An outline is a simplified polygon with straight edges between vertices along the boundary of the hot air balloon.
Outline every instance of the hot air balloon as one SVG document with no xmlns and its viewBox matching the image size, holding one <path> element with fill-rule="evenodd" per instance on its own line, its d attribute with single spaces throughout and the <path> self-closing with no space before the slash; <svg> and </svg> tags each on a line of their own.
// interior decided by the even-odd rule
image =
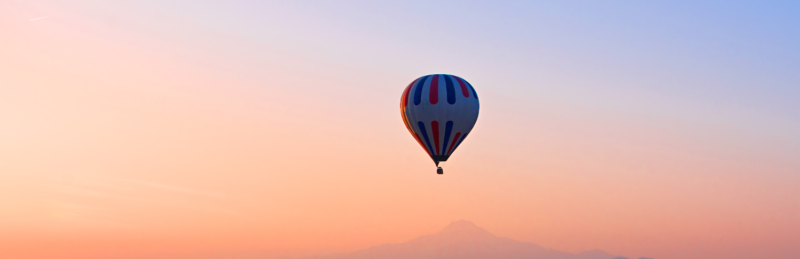
<svg viewBox="0 0 800 259">
<path fill-rule="evenodd" d="M 478 97 L 472 85 L 462 78 L 453 75 L 441 74 L 434 74 L 420 77 L 409 84 L 405 89 L 401 97 L 401 115 L 406 126 L 412 135 L 428 154 L 436 164 L 438 174 L 443 174 L 443 171 L 438 162 L 446 161 L 463 141 L 476 123 L 479 111 L 479 104 Z"/>
</svg>

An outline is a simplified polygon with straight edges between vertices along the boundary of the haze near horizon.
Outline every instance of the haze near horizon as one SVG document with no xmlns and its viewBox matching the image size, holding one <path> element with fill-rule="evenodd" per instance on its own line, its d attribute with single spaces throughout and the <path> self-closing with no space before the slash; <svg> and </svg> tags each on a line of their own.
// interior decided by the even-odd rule
<svg viewBox="0 0 800 259">
<path fill-rule="evenodd" d="M 630 259 L 623 256 L 615 256 L 598 249 L 582 252 L 575 254 L 550 249 L 531 243 L 522 242 L 507 238 L 497 236 L 467 220 L 459 220 L 451 223 L 436 233 L 422 236 L 406 242 L 394 244 L 385 244 L 352 252 L 308 257 L 308 259 L 363 259 L 374 258 L 397 259 L 415 258 L 420 259 L 473 259 L 484 258 L 509 259 Z"/>
</svg>

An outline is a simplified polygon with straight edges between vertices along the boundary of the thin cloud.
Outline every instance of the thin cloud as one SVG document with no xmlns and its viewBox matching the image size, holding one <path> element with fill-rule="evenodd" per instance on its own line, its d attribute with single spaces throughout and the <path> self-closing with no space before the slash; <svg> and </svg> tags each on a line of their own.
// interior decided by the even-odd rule
<svg viewBox="0 0 800 259">
<path fill-rule="evenodd" d="M 228 195 L 200 191 L 153 182 L 119 178 L 99 177 L 89 177 L 95 180 L 78 180 L 71 183 L 63 184 L 42 184 L 62 196 L 71 195 L 102 198 L 114 200 L 134 202 L 159 206 L 163 206 L 173 208 L 178 208 L 232 215 L 242 217 L 249 219 L 256 219 L 246 214 L 207 203 L 177 198 L 162 197 L 158 199 L 149 199 L 138 197 L 133 193 L 121 194 L 109 190 L 136 190 L 151 189 L 177 193 L 181 193 L 199 196 L 227 199 Z M 58 200 L 58 216 L 73 218 L 84 218 L 91 215 L 97 216 L 101 216 L 101 206 L 86 206 Z M 97 212 L 93 214 L 87 212 Z"/>
<path fill-rule="evenodd" d="M 227 198 L 227 196 L 223 194 L 220 194 L 208 192 L 194 190 L 180 187 L 168 185 L 160 183 L 152 182 L 137 180 L 123 179 L 119 179 L 127 182 L 159 189 L 164 190 L 196 195 L 203 196 L 213 197 L 218 198 Z"/>
<path fill-rule="evenodd" d="M 99 181 L 93 181 L 88 179 L 78 180 L 78 182 L 92 185 L 103 186 L 108 188 L 129 190 L 136 189 L 140 189 L 141 187 L 145 187 L 170 192 L 179 193 L 216 198 L 230 198 L 228 195 L 224 194 L 191 189 L 162 183 L 148 181 L 107 177 L 98 176 L 94 177 L 89 177 Z"/>
<path fill-rule="evenodd" d="M 39 17 L 30 19 L 28 20 L 33 21 L 40 20 L 48 18 L 48 16 L 42 16 L 44 17 Z"/>
</svg>

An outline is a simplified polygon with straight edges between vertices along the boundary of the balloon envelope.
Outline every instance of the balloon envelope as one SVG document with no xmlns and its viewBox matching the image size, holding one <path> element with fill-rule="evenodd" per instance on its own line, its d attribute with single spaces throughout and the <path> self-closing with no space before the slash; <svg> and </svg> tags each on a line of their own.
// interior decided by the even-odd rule
<svg viewBox="0 0 800 259">
<path fill-rule="evenodd" d="M 412 135 L 438 166 L 439 161 L 446 161 L 455 150 L 467 136 L 477 120 L 479 109 L 478 97 L 473 87 L 464 79 L 456 76 L 444 74 L 435 74 L 420 77 L 407 86 L 401 97 L 401 113 L 405 124 Z"/>
</svg>

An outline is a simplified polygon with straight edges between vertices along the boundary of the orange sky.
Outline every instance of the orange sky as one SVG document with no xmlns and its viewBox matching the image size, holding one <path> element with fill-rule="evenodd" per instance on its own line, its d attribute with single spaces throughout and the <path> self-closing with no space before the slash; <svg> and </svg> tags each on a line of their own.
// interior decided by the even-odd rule
<svg viewBox="0 0 800 259">
<path fill-rule="evenodd" d="M 249 34 L 256 32 L 225 27 L 228 20 L 202 13 L 170 13 L 170 6 L 150 9 L 155 3 L 114 6 L 89 1 L 71 6 L 42 2 L 28 3 L 0 2 L 0 255 L 5 258 L 222 258 L 228 256 L 290 256 L 349 251 L 389 242 L 399 242 L 434 232 L 454 220 L 468 219 L 498 235 L 570 252 L 598 249 L 635 258 L 797 258 L 800 254 L 800 141 L 797 121 L 776 113 L 666 95 L 636 88 L 646 77 L 576 76 L 559 68 L 535 73 L 497 74 L 498 60 L 475 53 L 476 64 L 440 61 L 408 62 L 438 49 L 419 49 L 419 56 L 405 57 L 396 44 L 373 49 L 367 47 L 383 41 L 363 36 L 368 43 L 350 46 L 335 36 L 321 46 L 312 36 L 327 37 L 324 31 L 291 39 L 292 25 L 270 25 L 266 38 Z M 401 91 L 414 78 L 429 73 L 452 73 L 469 79 L 481 96 L 481 115 L 470 137 L 444 166 L 445 175 L 436 175 L 432 162 L 404 128 L 397 106 Z M 274 5 L 273 13 L 299 10 L 288 5 Z M 537 85 L 523 94 L 509 93 L 529 83 Z M 222 19 L 216 26 L 199 18 Z M 714 78 L 698 78 L 699 83 L 713 82 Z"/>
</svg>

